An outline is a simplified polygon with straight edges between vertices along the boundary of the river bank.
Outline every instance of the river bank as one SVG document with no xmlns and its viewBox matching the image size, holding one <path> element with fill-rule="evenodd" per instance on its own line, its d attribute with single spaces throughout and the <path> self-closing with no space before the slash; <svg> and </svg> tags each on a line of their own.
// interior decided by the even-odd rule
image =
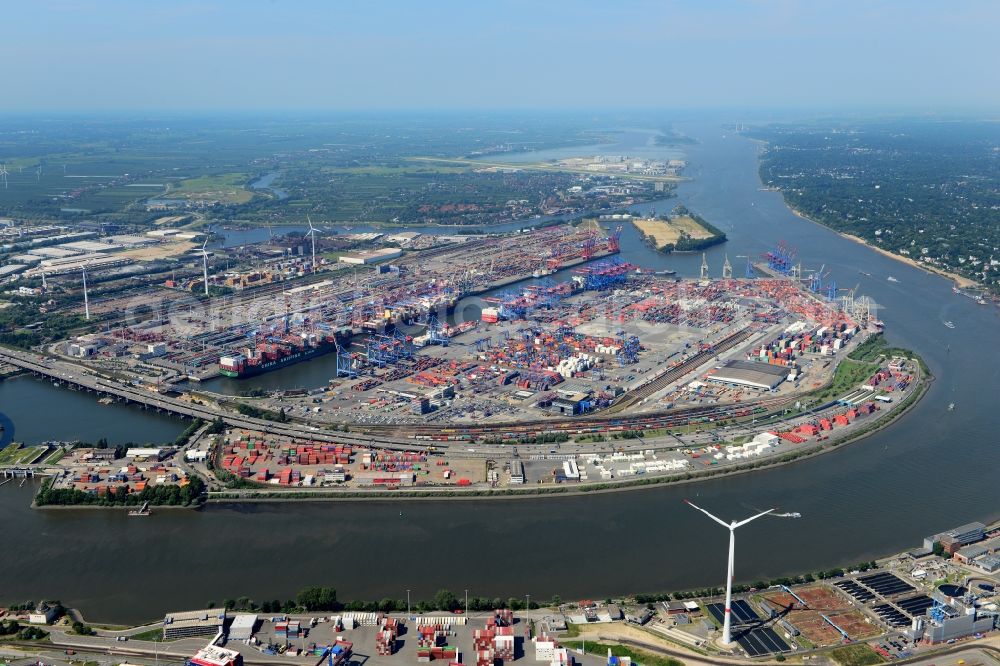
<svg viewBox="0 0 1000 666">
<path fill-rule="evenodd" d="M 862 245 L 882 255 L 910 266 L 948 279 L 954 282 L 958 288 L 973 288 L 980 289 L 984 286 L 975 281 L 955 273 L 919 262 L 909 257 L 884 249 L 872 244 L 860 237 L 839 231 L 807 216 L 786 202 L 786 205 L 791 212 L 801 219 L 834 231 L 843 237 L 854 242 Z"/>
</svg>

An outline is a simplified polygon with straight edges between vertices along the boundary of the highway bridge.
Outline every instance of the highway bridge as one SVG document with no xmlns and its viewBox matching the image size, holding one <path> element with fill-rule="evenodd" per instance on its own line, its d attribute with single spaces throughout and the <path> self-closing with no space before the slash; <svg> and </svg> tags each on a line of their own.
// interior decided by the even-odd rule
<svg viewBox="0 0 1000 666">
<path fill-rule="evenodd" d="M 220 417 L 227 425 L 287 437 L 360 446 L 377 446 L 383 448 L 412 451 L 423 450 L 427 445 L 404 439 L 381 436 L 365 436 L 352 433 L 333 433 L 313 427 L 291 423 L 283 423 L 221 411 L 95 376 L 69 364 L 57 364 L 31 353 L 2 349 L 0 355 L 1 360 L 36 375 L 44 376 L 56 382 L 98 394 L 110 396 L 148 408 L 171 413 L 188 418 L 199 418 L 210 422 Z"/>
<path fill-rule="evenodd" d="M 547 418 L 502 423 L 414 425 L 354 425 L 355 432 L 334 432 L 300 422 L 281 423 L 196 404 L 100 377 L 76 365 L 53 360 L 26 352 L 0 349 L 0 360 L 27 371 L 73 387 L 189 418 L 200 418 L 208 422 L 220 417 L 227 425 L 290 438 L 408 451 L 419 451 L 431 448 L 444 452 L 454 451 L 478 457 L 510 456 L 509 447 L 499 444 L 486 445 L 478 441 L 475 450 L 464 447 L 480 439 L 515 439 L 544 433 L 561 432 L 569 435 L 670 428 L 688 424 L 753 416 L 761 417 L 766 413 L 783 407 L 790 398 L 770 396 L 737 404 L 690 407 L 686 409 L 655 410 L 629 415 L 616 414 L 614 409 L 588 416 Z M 623 396 L 622 400 L 632 406 L 696 369 L 713 357 L 745 341 L 751 334 L 745 330 L 733 334 L 711 349 L 702 351 Z M 522 448 L 548 449 L 548 444 L 530 445 L 519 443 Z M 604 451 L 608 445 L 595 444 L 587 448 Z M 616 445 L 632 448 L 630 442 Z"/>
</svg>

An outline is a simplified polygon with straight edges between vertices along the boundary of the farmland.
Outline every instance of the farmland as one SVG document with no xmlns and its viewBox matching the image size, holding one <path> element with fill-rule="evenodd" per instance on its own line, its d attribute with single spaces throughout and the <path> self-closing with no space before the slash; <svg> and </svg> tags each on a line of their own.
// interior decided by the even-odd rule
<svg viewBox="0 0 1000 666">
<path fill-rule="evenodd" d="M 416 156 L 449 159 L 589 144 L 604 137 L 587 126 L 591 121 L 530 124 L 519 118 L 464 119 L 414 118 L 401 127 L 397 119 L 343 115 L 329 118 L 255 119 L 188 118 L 142 121 L 64 117 L 60 119 L 8 118 L 0 122 L 0 160 L 8 166 L 10 187 L 0 190 L 0 216 L 49 222 L 82 220 L 107 224 L 151 226 L 164 217 L 196 207 L 217 222 L 244 224 L 301 224 L 308 214 L 331 222 L 462 225 L 507 222 L 548 214 L 608 208 L 654 196 L 653 184 L 639 185 L 626 196 L 567 196 L 567 190 L 581 179 L 577 174 L 553 172 L 491 170 L 482 163 L 449 164 L 413 161 Z M 268 174 L 281 196 L 264 189 L 255 192 L 247 185 Z M 149 206 L 148 200 L 168 199 L 168 203 Z"/>
<path fill-rule="evenodd" d="M 224 204 L 239 204 L 248 202 L 254 195 L 244 187 L 247 177 L 245 173 L 225 173 L 227 174 L 208 175 L 182 180 L 174 186 L 168 184 L 163 196 L 168 197 L 178 197 L 200 201 L 217 201 Z"/>
</svg>

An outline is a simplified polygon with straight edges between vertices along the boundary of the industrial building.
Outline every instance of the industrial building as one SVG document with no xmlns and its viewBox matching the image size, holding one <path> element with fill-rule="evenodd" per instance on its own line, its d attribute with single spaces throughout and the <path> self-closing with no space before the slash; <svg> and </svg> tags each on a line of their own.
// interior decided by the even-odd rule
<svg viewBox="0 0 1000 666">
<path fill-rule="evenodd" d="M 339 258 L 340 262 L 348 264 L 361 265 L 373 264 L 382 261 L 397 258 L 402 256 L 402 249 L 398 248 L 381 248 L 383 249 L 365 250 L 349 253 L 341 254 Z"/>
<path fill-rule="evenodd" d="M 57 616 L 57 608 L 43 601 L 38 603 L 34 610 L 28 616 L 29 623 L 36 624 L 48 624 L 55 620 Z"/>
<path fill-rule="evenodd" d="M 213 645 L 209 645 L 200 650 L 189 660 L 189 664 L 196 666 L 242 666 L 243 662 L 242 654 L 237 651 L 219 647 Z"/>
<path fill-rule="evenodd" d="M 360 472 L 354 475 L 354 479 L 359 485 L 366 486 L 384 486 L 388 487 L 407 486 L 412 486 L 414 483 L 414 476 L 413 472 L 394 472 L 373 471 L 369 472 Z"/>
<path fill-rule="evenodd" d="M 524 466 L 522 462 L 518 460 L 513 460 L 510 464 L 510 470 L 511 478 L 510 483 L 513 485 L 521 485 L 525 483 L 525 479 Z"/>
<path fill-rule="evenodd" d="M 202 636 L 213 636 L 217 634 L 223 629 L 226 619 L 226 613 L 224 609 L 209 609 L 205 610 L 176 613 L 166 615 L 163 621 L 164 640 Z"/>
<path fill-rule="evenodd" d="M 254 614 L 239 614 L 234 616 L 228 631 L 228 640 L 243 641 L 249 640 L 253 635 L 257 627 L 258 617 Z"/>
<path fill-rule="evenodd" d="M 746 387 L 758 390 L 773 390 L 788 378 L 791 371 L 790 367 L 761 362 L 738 360 L 729 360 L 713 373 L 707 376 L 708 381 L 731 385 Z"/>
<path fill-rule="evenodd" d="M 982 522 L 972 522 L 925 538 L 923 546 L 931 551 L 936 543 L 940 543 L 949 555 L 954 555 L 961 547 L 984 540 L 986 527 Z"/>
</svg>

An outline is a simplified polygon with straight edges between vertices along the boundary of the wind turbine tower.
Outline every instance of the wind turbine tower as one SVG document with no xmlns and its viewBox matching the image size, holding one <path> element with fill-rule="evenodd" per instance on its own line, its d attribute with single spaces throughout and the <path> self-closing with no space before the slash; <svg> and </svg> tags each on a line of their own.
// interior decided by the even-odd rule
<svg viewBox="0 0 1000 666">
<path fill-rule="evenodd" d="M 200 251 L 203 261 L 203 268 L 204 290 L 205 295 L 209 296 L 209 287 L 208 276 L 207 261 L 208 253 L 206 249 L 208 239 L 206 238 Z"/>
<path fill-rule="evenodd" d="M 313 225 L 309 216 L 307 214 L 307 219 L 309 226 L 309 232 L 306 234 L 311 237 L 312 265 L 312 273 L 317 273 L 315 237 L 318 231 Z"/>
<path fill-rule="evenodd" d="M 730 534 L 728 556 L 728 569 L 726 583 L 726 594 L 722 643 L 727 646 L 732 644 L 731 623 L 731 616 L 732 586 L 734 575 L 734 563 L 735 529 L 765 515 L 772 513 L 775 509 L 769 509 L 741 521 L 732 521 L 728 524 L 714 515 L 686 500 L 687 504 L 700 511 L 717 523 L 729 530 Z"/>
<path fill-rule="evenodd" d="M 86 270 L 86 264 L 84 264 L 82 268 L 83 287 L 85 306 L 85 318 L 88 322 L 90 317 L 89 306 L 89 299 L 87 287 Z"/>
<path fill-rule="evenodd" d="M 0 174 L 3 178 L 4 185 L 4 189 L 8 189 L 8 178 L 7 180 L 8 172 L 4 163 L 0 167 Z"/>
</svg>

